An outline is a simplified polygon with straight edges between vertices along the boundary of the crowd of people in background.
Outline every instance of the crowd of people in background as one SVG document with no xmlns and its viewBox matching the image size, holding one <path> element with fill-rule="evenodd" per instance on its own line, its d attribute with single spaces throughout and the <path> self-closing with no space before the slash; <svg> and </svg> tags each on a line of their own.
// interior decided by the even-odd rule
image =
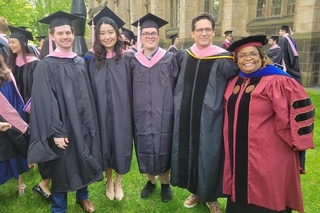
<svg viewBox="0 0 320 213">
<path fill-rule="evenodd" d="M 153 193 L 158 179 L 161 185 L 161 201 L 167 204 L 174 195 L 171 185 L 185 189 L 191 194 L 182 203 L 185 208 L 193 208 L 200 202 L 206 203 L 210 213 L 223 213 L 217 198 L 227 198 L 226 213 L 290 213 L 294 210 L 303 212 L 303 206 L 300 177 L 306 171 L 304 166 L 306 150 L 314 147 L 313 136 L 314 108 L 308 95 L 302 86 L 297 47 L 288 26 L 280 26 L 279 36 L 273 35 L 268 39 L 266 35 L 247 36 L 234 42 L 232 29 L 224 32 L 225 38 L 220 47 L 211 43 L 215 35 L 215 20 L 210 13 L 201 13 L 192 19 L 191 34 L 195 44 L 186 49 L 179 49 L 179 37 L 176 33 L 170 36 L 171 46 L 166 50 L 159 46 L 160 39 L 159 32 L 168 22 L 150 13 L 131 24 L 141 30 L 136 37 L 134 32 L 123 27 L 126 23 L 106 6 L 88 23 L 93 29 L 92 47 L 83 58 L 71 51 L 76 33 L 71 24 L 78 16 L 60 11 L 56 12 L 38 21 L 49 26 L 49 37 L 41 36 L 37 37 L 39 44 L 38 49 L 28 43 L 33 40 L 32 33 L 24 28 L 9 25 L 4 17 L 0 19 L 0 186 L 12 178 L 17 179 L 17 192 L 22 197 L 26 187 L 23 176 L 35 162 L 38 166 L 41 180 L 32 190 L 51 202 L 51 211 L 57 213 L 67 212 L 67 192 L 76 191 L 76 202 L 87 212 L 95 212 L 95 205 L 89 198 L 88 185 L 105 179 L 105 195 L 108 199 L 121 201 L 125 196 L 122 180 L 130 170 L 134 147 L 140 173 L 146 175 L 146 184 L 141 187 L 140 197 L 145 200 Z M 268 43 L 270 48 L 266 54 L 262 47 Z"/>
</svg>

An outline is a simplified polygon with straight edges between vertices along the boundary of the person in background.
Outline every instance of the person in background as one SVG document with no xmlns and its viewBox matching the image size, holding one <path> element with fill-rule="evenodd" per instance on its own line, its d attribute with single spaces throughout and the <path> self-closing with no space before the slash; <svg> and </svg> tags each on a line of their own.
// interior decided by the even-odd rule
<svg viewBox="0 0 320 213">
<path fill-rule="evenodd" d="M 268 41 L 268 44 L 270 47 L 267 53 L 267 55 L 271 60 L 274 64 L 282 65 L 283 63 L 282 51 L 280 47 L 277 45 L 279 38 L 279 36 L 271 36 Z"/>
<path fill-rule="evenodd" d="M 38 21 L 49 25 L 51 40 L 55 42 L 56 46 L 55 50 L 39 62 L 34 72 L 34 78 L 32 92 L 32 99 L 30 127 L 31 131 L 28 159 L 29 163 L 49 162 L 50 166 L 52 181 L 52 186 L 51 193 L 52 199 L 51 212 L 66 212 L 67 208 L 67 192 L 76 191 L 76 202 L 82 207 L 85 212 L 95 212 L 94 204 L 88 199 L 88 185 L 95 182 L 103 179 L 103 175 L 101 167 L 102 163 L 102 159 L 100 149 L 101 145 L 100 142 L 96 108 L 90 83 L 85 61 L 71 50 L 75 35 L 71 22 L 80 17 L 60 11 L 59 11 Z"/>
<path fill-rule="evenodd" d="M 292 32 L 289 26 L 281 26 L 279 30 L 279 36 L 280 36 L 278 44 L 282 51 L 284 62 L 286 72 L 287 72 L 302 85 L 301 72 L 300 74 L 299 59 L 296 44 L 294 40 L 291 36 Z"/>
<path fill-rule="evenodd" d="M 134 34 L 133 31 L 127 29 L 123 27 L 121 27 L 121 35 L 124 42 L 125 47 L 125 51 L 130 52 L 130 51 L 134 52 L 136 51 L 132 49 L 132 42 L 134 38 Z"/>
<path fill-rule="evenodd" d="M 171 41 L 171 45 L 168 49 L 167 51 L 175 53 L 178 51 L 178 46 L 177 46 L 179 42 L 179 39 L 178 34 L 175 34 L 169 37 L 169 38 Z"/>
<path fill-rule="evenodd" d="M 229 195 L 227 202 L 226 213 L 255 213 L 259 212 L 268 213 L 290 213 L 294 210 L 304 213 L 301 188 L 299 160 L 299 151 L 314 147 L 313 137 L 314 115 L 314 107 L 306 91 L 293 77 L 274 66 L 261 47 L 266 44 L 266 35 L 250 36 L 237 41 L 227 49 L 234 54 L 234 59 L 240 70 L 240 74 L 229 82 L 224 97 L 224 140 L 225 156 L 223 193 Z"/>
<path fill-rule="evenodd" d="M 40 36 L 36 37 L 38 41 L 39 45 L 37 48 L 40 53 L 41 51 L 41 50 L 46 39 L 46 36 Z"/>
<path fill-rule="evenodd" d="M 179 51 L 176 55 L 180 69 L 180 73 L 174 94 L 174 129 L 171 162 L 172 160 L 171 181 L 171 185 L 187 189 L 191 194 L 184 202 L 185 208 L 193 208 L 199 201 L 205 202 L 211 213 L 221 213 L 217 198 L 223 197 L 222 190 L 223 154 L 223 140 L 222 136 L 223 114 L 223 96 L 227 82 L 237 74 L 239 70 L 233 60 L 233 55 L 226 50 L 212 44 L 212 40 L 215 34 L 215 22 L 213 16 L 208 13 L 202 13 L 193 18 L 191 25 L 191 35 L 195 43 L 188 49 Z"/>
<path fill-rule="evenodd" d="M 233 38 L 232 32 L 234 31 L 229 30 L 224 32 L 225 38 L 225 39 L 220 46 L 221 48 L 226 49 L 232 44 Z"/>
<path fill-rule="evenodd" d="M 14 77 L 10 71 L 5 65 L 3 57 L 0 54 L 0 101 L 1 105 L 0 110 L 0 186 L 12 178 L 17 179 L 17 189 L 19 196 L 24 195 L 26 187 L 23 180 L 22 174 L 29 170 L 28 164 L 26 158 L 27 157 L 28 143 L 23 135 L 27 132 L 28 126 L 25 120 L 26 118 L 24 110 L 23 112 L 24 103 L 17 89 L 15 82 Z"/>
<path fill-rule="evenodd" d="M 0 17 L 0 54 L 4 59 L 4 61 L 7 65 L 7 60 L 9 52 L 8 39 L 8 38 L 6 34 L 8 30 L 8 24 L 7 20 L 3 17 Z"/>
<path fill-rule="evenodd" d="M 149 12 L 131 25 L 137 27 L 139 21 L 141 25 L 141 41 L 144 48 L 137 52 L 132 60 L 131 65 L 133 80 L 133 104 L 134 126 L 134 141 L 138 164 L 140 173 L 147 174 L 147 182 L 141 191 L 140 198 L 147 199 L 156 187 L 156 176 L 158 176 L 161 184 L 161 196 L 162 202 L 169 202 L 172 198 L 172 193 L 170 185 L 170 172 L 171 162 L 170 164 L 173 127 L 173 96 L 176 79 L 178 75 L 178 67 L 173 53 L 167 51 L 159 47 L 160 36 L 158 30 L 168 22 L 150 13 Z"/>
</svg>

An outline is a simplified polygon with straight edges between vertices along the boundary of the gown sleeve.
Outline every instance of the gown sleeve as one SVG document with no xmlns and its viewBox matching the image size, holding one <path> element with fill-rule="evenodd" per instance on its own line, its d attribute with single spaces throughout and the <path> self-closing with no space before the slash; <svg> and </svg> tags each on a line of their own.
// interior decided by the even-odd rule
<svg viewBox="0 0 320 213">
<path fill-rule="evenodd" d="M 302 86 L 292 78 L 287 77 L 285 78 L 279 79 L 271 83 L 266 87 L 267 93 L 272 101 L 273 108 L 275 113 L 275 129 L 278 135 L 287 143 L 291 146 L 294 151 L 301 151 L 305 150 L 309 148 L 314 148 L 313 134 L 314 122 L 314 107 L 311 101 L 309 96 Z"/>
</svg>

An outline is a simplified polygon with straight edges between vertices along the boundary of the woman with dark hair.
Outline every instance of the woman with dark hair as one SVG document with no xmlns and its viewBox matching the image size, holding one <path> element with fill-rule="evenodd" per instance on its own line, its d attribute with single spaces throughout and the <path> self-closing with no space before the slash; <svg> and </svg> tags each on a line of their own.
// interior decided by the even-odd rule
<svg viewBox="0 0 320 213">
<path fill-rule="evenodd" d="M 225 156 L 223 193 L 229 195 L 226 209 L 226 213 L 257 213 L 290 213 L 294 210 L 303 213 L 303 206 L 300 177 L 300 173 L 303 173 L 299 159 L 299 152 L 314 147 L 313 137 L 314 115 L 314 108 L 306 91 L 292 76 L 274 66 L 262 48 L 266 41 L 266 36 L 261 35 L 257 36 L 250 36 L 234 42 L 227 50 L 234 53 L 234 59 L 240 70 L 240 74 L 229 82 L 224 97 L 224 107 L 225 111 L 224 122 L 224 140 Z"/>
<path fill-rule="evenodd" d="M 19 91 L 25 103 L 31 98 L 31 91 L 33 80 L 33 71 L 35 67 L 40 60 L 34 56 L 30 51 L 28 47 L 28 40 L 33 40 L 32 34 L 28 31 L 17 27 L 9 26 L 11 33 L 9 37 L 9 49 L 8 66 L 11 70 L 16 80 Z"/>
<path fill-rule="evenodd" d="M 1 125 L 0 132 L 0 186 L 12 178 L 16 179 L 18 184 L 17 188 L 19 196 L 23 195 L 26 187 L 23 181 L 22 174 L 29 170 L 26 158 L 28 145 L 24 137 L 24 134 L 27 130 L 28 126 L 25 121 L 25 112 L 23 111 L 24 103 L 16 87 L 13 75 L 5 65 L 3 57 L 0 54 L 0 101 L 1 105 L 0 110 L 0 121 Z M 16 146 L 17 143 L 20 146 Z"/>
<path fill-rule="evenodd" d="M 88 61 L 89 75 L 94 95 L 97 105 L 101 143 L 101 150 L 103 158 L 103 163 L 102 168 L 105 172 L 106 176 L 106 195 L 111 201 L 115 198 L 121 201 L 124 195 L 121 185 L 121 181 L 122 175 L 127 173 L 130 169 L 132 154 L 132 78 L 130 68 L 128 64 L 132 55 L 131 53 L 122 53 L 124 43 L 120 34 L 118 26 L 114 20 L 108 17 L 104 17 L 99 20 L 95 26 L 95 41 L 93 47 L 94 53 L 94 57 Z M 114 184 L 112 177 L 112 170 L 116 171 L 116 178 Z"/>
</svg>

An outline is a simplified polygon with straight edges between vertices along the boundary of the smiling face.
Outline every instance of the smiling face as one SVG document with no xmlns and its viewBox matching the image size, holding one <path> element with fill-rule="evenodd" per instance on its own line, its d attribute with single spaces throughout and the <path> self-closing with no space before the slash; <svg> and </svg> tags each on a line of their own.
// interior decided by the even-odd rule
<svg viewBox="0 0 320 213">
<path fill-rule="evenodd" d="M 50 35 L 52 39 L 55 43 L 58 49 L 62 51 L 70 51 L 70 49 L 73 43 L 74 37 L 74 35 L 69 25 L 62 25 L 64 26 L 59 26 L 54 28 L 54 33 Z"/>
<path fill-rule="evenodd" d="M 103 24 L 105 23 L 101 24 L 100 29 L 99 38 L 101 45 L 105 47 L 107 51 L 108 52 L 112 52 L 114 49 L 114 47 L 117 42 L 117 34 L 114 28 L 109 24 Z"/>
<path fill-rule="evenodd" d="M 8 41 L 9 48 L 11 49 L 12 53 L 18 54 L 18 56 L 21 52 L 22 54 L 22 48 L 20 42 L 17 38 L 9 38 Z"/>
<path fill-rule="evenodd" d="M 215 34 L 215 31 L 212 26 L 212 22 L 207 19 L 202 19 L 196 22 L 195 23 L 195 29 L 191 31 L 191 35 L 199 49 L 203 49 L 211 45 L 212 44 L 212 40 Z"/>
<path fill-rule="evenodd" d="M 257 48 L 253 46 L 249 46 L 243 48 L 237 52 L 237 64 L 241 71 L 247 74 L 253 73 L 254 72 L 258 70 L 262 67 L 262 60 L 260 56 L 259 52 Z"/>
<path fill-rule="evenodd" d="M 156 28 L 151 27 L 149 28 L 143 28 L 141 32 L 141 42 L 143 46 L 143 48 L 151 51 L 157 50 L 156 49 L 158 46 L 160 38 L 158 31 Z"/>
</svg>

